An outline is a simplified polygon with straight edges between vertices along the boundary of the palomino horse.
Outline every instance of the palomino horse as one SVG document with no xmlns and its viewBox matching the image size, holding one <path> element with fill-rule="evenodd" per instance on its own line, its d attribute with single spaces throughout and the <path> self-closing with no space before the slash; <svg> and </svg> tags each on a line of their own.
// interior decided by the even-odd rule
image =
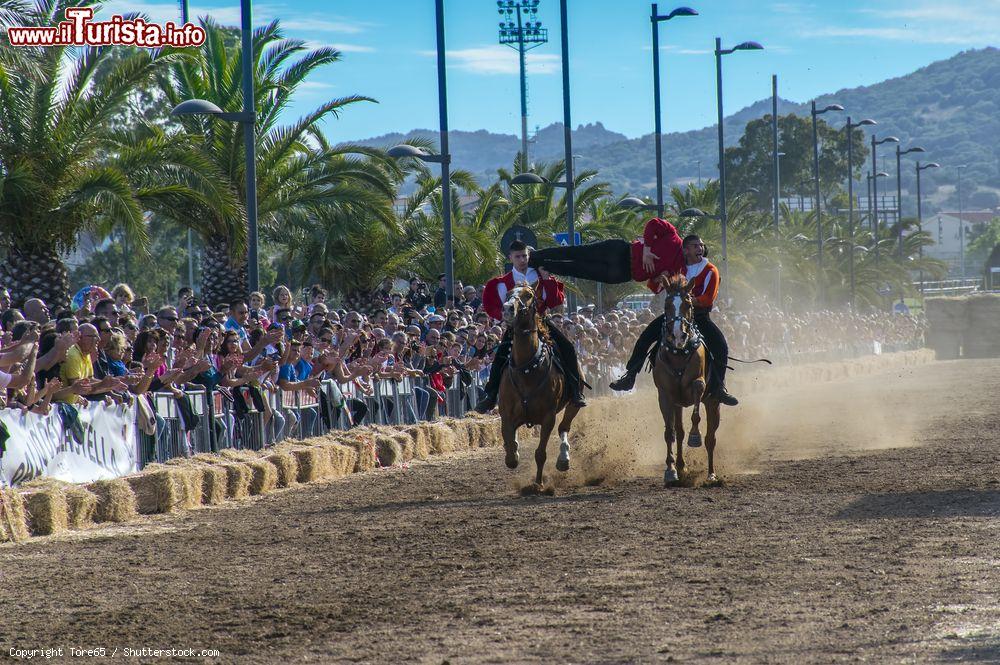
<svg viewBox="0 0 1000 665">
<path fill-rule="evenodd" d="M 708 461 L 708 481 L 715 481 L 714 462 L 714 450 L 716 443 L 716 433 L 720 420 L 720 405 L 718 400 L 706 394 L 706 378 L 708 370 L 708 357 L 705 345 L 693 322 L 693 306 L 688 284 L 683 276 L 678 275 L 670 277 L 661 277 L 660 282 L 665 292 L 664 323 L 658 351 L 654 362 L 653 377 L 658 391 L 659 405 L 665 423 L 664 436 L 668 451 L 664 476 L 665 487 L 675 483 L 684 470 L 683 445 L 684 440 L 683 407 L 694 406 L 688 443 L 692 447 L 701 446 L 700 421 L 700 405 L 704 403 L 708 422 L 705 442 Z M 676 469 L 673 447 L 676 442 Z"/>
<path fill-rule="evenodd" d="M 535 453 L 536 468 L 536 486 L 541 487 L 546 457 L 546 447 L 558 414 L 566 408 L 558 429 L 561 442 L 556 468 L 564 472 L 569 469 L 569 429 L 580 408 L 571 404 L 564 394 L 565 377 L 553 358 L 554 347 L 542 339 L 545 326 L 537 312 L 536 295 L 528 285 L 514 287 L 504 306 L 504 319 L 513 334 L 513 344 L 508 368 L 500 387 L 498 401 L 507 466 L 512 469 L 517 467 L 519 460 L 517 433 L 518 427 L 539 425 L 541 429 L 539 443 Z"/>
</svg>

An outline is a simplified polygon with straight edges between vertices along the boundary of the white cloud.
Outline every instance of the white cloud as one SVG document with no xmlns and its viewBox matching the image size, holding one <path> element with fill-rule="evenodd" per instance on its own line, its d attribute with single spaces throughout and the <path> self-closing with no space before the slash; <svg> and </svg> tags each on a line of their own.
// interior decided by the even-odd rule
<svg viewBox="0 0 1000 665">
<path fill-rule="evenodd" d="M 497 75 L 518 74 L 519 66 L 517 51 L 500 45 L 462 49 L 448 50 L 446 56 L 450 66 L 476 74 Z M 560 58 L 556 55 L 527 53 L 526 58 L 527 72 L 533 74 L 552 74 L 560 71 Z M 436 51 L 419 51 L 420 55 L 436 57 Z"/>
<path fill-rule="evenodd" d="M 346 43 L 331 43 L 314 40 L 304 40 L 305 47 L 311 50 L 323 48 L 333 48 L 344 53 L 371 53 L 376 51 L 376 49 L 366 45 Z"/>
<path fill-rule="evenodd" d="M 993 45 L 1000 41 L 1000 0 L 966 0 L 961 4 L 932 2 L 922 0 L 918 2 L 897 2 L 890 6 L 859 10 L 868 19 L 865 26 L 856 26 L 809 24 L 802 29 L 802 37 L 835 37 L 905 41 L 913 43 L 958 45 L 968 47 Z"/>
</svg>

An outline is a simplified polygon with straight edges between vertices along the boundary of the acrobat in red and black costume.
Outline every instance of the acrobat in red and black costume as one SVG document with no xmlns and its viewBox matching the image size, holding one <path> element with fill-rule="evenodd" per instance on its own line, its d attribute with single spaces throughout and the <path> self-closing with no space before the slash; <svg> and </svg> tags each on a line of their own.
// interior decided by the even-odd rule
<svg viewBox="0 0 1000 665">
<path fill-rule="evenodd" d="M 734 405 L 739 402 L 725 390 L 725 380 L 728 346 L 723 333 L 711 319 L 710 314 L 719 286 L 719 271 L 706 260 L 706 247 L 698 236 L 689 236 L 682 240 L 674 226 L 666 220 L 654 218 L 647 221 L 642 237 L 630 243 L 620 238 L 582 245 L 538 249 L 531 253 L 528 265 L 559 275 L 615 284 L 633 281 L 646 282 L 651 291 L 657 292 L 659 288 L 654 280 L 661 275 L 686 274 L 689 281 L 697 281 L 692 292 L 696 301 L 694 321 L 705 342 L 713 361 L 708 390 L 725 404 Z M 635 380 L 651 348 L 658 340 L 663 321 L 662 314 L 648 325 L 636 342 L 626 368 L 626 374 L 610 385 L 614 390 L 629 390 L 634 386 Z"/>
</svg>

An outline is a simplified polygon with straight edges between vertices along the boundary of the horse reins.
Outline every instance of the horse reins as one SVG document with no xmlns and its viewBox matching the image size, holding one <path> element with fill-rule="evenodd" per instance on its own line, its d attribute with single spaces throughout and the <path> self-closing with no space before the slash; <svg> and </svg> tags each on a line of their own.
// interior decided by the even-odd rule
<svg viewBox="0 0 1000 665">
<path fill-rule="evenodd" d="M 686 361 L 680 369 L 669 368 L 678 377 L 682 376 L 693 356 L 693 352 L 703 343 L 703 339 L 696 326 L 682 315 L 679 314 L 668 320 L 664 315 L 660 338 L 660 349 L 665 351 L 675 356 L 682 356 L 686 357 Z M 679 321 L 683 323 L 688 323 L 688 327 L 692 332 L 688 340 L 683 347 L 676 347 L 669 339 L 668 332 L 672 324 Z"/>
<path fill-rule="evenodd" d="M 535 353 L 529 361 L 521 365 L 516 365 L 513 360 L 513 351 L 508 361 L 507 372 L 510 382 L 521 402 L 523 409 L 527 414 L 528 404 L 531 399 L 545 384 L 544 380 L 540 382 L 526 394 L 521 389 L 516 379 L 517 375 L 528 375 L 544 365 L 546 369 L 545 379 L 552 371 L 552 355 L 549 345 L 545 343 L 538 333 L 538 314 L 532 313 L 532 327 L 519 330 L 523 334 L 535 333 L 538 343 Z"/>
</svg>

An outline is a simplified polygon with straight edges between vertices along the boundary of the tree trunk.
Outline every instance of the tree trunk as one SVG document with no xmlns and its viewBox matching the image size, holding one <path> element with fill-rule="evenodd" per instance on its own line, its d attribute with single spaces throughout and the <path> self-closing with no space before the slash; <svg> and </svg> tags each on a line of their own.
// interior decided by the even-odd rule
<svg viewBox="0 0 1000 665">
<path fill-rule="evenodd" d="M 8 251 L 5 264 L 0 269 L 0 278 L 11 293 L 12 301 L 17 307 L 30 298 L 40 298 L 49 306 L 53 314 L 69 308 L 69 295 L 68 272 L 62 259 L 54 247 L 40 248 L 21 248 L 11 247 Z"/>
<path fill-rule="evenodd" d="M 240 300 L 246 302 L 249 295 L 247 284 L 247 268 L 245 259 L 241 259 L 239 265 L 234 265 L 230 255 L 230 249 L 228 239 L 224 237 L 215 237 L 206 242 L 202 256 L 202 297 L 212 307 L 222 303 L 229 303 Z"/>
</svg>

